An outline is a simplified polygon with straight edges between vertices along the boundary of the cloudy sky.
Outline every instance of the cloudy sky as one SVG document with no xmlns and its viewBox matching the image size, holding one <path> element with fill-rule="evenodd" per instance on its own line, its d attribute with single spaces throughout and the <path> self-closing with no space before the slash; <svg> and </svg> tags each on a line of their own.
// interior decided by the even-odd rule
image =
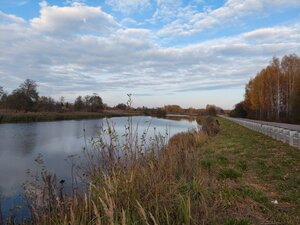
<svg viewBox="0 0 300 225">
<path fill-rule="evenodd" d="M 57 99 L 61 96 L 65 96 L 67 100 L 74 100 L 75 96 L 98 93 L 109 106 L 126 101 L 126 93 L 133 93 L 134 106 L 161 106 L 165 104 L 179 104 L 184 107 L 203 107 L 208 103 L 230 108 L 243 98 L 245 83 L 263 67 L 267 65 L 273 56 L 279 57 L 293 53 L 300 55 L 300 0 L 294 0 L 113 0 L 83 0 L 79 1 L 65 0 L 40 1 L 34 0 L 0 0 L 0 83 L 7 91 L 11 91 L 28 77 L 38 82 L 40 95 L 49 95 Z"/>
</svg>

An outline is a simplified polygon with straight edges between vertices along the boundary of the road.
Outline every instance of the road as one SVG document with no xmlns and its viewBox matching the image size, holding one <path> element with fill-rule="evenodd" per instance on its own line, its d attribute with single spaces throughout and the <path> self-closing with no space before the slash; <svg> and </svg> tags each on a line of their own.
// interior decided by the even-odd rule
<svg viewBox="0 0 300 225">
<path fill-rule="evenodd" d="M 282 123 L 272 122 L 256 120 L 241 118 L 237 118 L 235 119 L 245 120 L 243 121 L 248 121 L 261 124 L 263 125 L 267 125 L 283 128 L 291 130 L 300 132 L 300 125 L 292 124 Z"/>
</svg>

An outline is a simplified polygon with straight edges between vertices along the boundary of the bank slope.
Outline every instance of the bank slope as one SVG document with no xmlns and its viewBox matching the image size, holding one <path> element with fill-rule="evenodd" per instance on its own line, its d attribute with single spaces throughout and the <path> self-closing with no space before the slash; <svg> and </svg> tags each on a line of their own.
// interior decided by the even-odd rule
<svg viewBox="0 0 300 225">
<path fill-rule="evenodd" d="M 283 143 L 273 140 L 266 136 L 250 130 L 226 120 L 220 118 L 221 126 L 221 132 L 215 137 L 209 139 L 204 146 L 198 149 L 200 157 L 201 165 L 206 170 L 211 180 L 211 191 L 215 199 L 219 194 L 219 200 L 215 200 L 215 204 L 219 204 L 221 207 L 219 214 L 225 213 L 224 218 L 235 221 L 244 220 L 245 224 L 299 224 L 300 218 L 300 151 Z"/>
</svg>

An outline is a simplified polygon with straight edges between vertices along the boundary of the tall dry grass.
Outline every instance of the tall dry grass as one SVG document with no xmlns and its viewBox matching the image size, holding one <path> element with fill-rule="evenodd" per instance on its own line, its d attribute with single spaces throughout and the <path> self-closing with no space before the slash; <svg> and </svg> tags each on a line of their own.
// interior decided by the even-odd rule
<svg viewBox="0 0 300 225">
<path fill-rule="evenodd" d="M 123 224 L 201 224 L 208 219 L 206 201 L 202 192 L 204 180 L 201 169 L 195 159 L 197 153 L 196 149 L 206 141 L 207 136 L 198 131 L 191 131 L 184 133 L 180 133 L 170 138 L 158 135 L 149 139 L 147 129 L 140 135 L 129 117 L 125 133 L 121 138 L 115 130 L 113 124 L 107 124 L 107 129 L 100 130 L 97 138 L 92 141 L 92 147 L 84 149 L 85 163 L 76 169 L 85 188 L 81 187 L 80 191 L 67 195 L 63 194 L 63 182 L 59 183 L 55 176 L 45 171 L 41 172 L 41 178 L 25 184 L 25 190 L 31 213 L 31 224 L 47 225 L 68 224 L 77 225 L 86 224 Z"/>
</svg>

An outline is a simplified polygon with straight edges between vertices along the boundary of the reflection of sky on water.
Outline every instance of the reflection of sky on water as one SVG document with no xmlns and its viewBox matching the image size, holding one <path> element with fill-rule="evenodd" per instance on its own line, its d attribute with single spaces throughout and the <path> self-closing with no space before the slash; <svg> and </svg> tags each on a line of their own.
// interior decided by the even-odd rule
<svg viewBox="0 0 300 225">
<path fill-rule="evenodd" d="M 59 178 L 67 179 L 70 175 L 70 166 L 65 160 L 69 155 L 80 154 L 84 145 L 84 137 L 88 140 L 92 137 L 96 137 L 99 128 L 106 125 L 106 119 L 98 119 L 94 120 L 66 121 L 32 123 L 12 124 L 0 124 L 0 191 L 6 196 L 14 196 L 18 191 L 22 183 L 26 178 L 26 169 L 36 170 L 36 164 L 34 160 L 40 152 L 41 153 L 47 169 L 52 172 L 56 173 Z M 141 116 L 139 117 L 131 117 L 134 129 L 138 124 L 138 134 L 140 135 L 149 127 L 149 123 L 151 124 L 147 134 L 147 138 L 159 133 L 164 135 L 167 129 L 170 135 L 196 127 L 196 121 L 191 122 L 187 120 L 176 121 L 165 119 Z M 128 118 L 126 117 L 115 117 L 108 120 L 114 127 L 120 137 L 124 133 Z"/>
</svg>

